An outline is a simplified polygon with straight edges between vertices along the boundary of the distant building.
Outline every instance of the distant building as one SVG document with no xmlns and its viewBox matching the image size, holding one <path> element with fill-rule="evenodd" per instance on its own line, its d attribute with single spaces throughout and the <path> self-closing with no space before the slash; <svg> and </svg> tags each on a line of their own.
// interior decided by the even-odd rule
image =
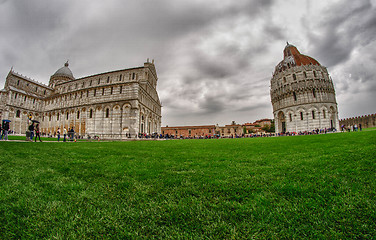
<svg viewBox="0 0 376 240">
<path fill-rule="evenodd" d="M 270 92 L 275 122 L 275 133 L 311 131 L 315 129 L 334 128 L 339 129 L 338 111 L 334 86 L 326 68 L 313 58 L 302 54 L 298 50 L 295 46 L 288 44 L 284 50 L 284 58 L 275 68 L 271 82 Z"/>
<path fill-rule="evenodd" d="M 205 125 L 201 126 L 175 126 L 171 127 L 165 126 L 167 127 L 162 127 L 161 130 L 163 135 L 171 135 L 181 137 L 179 136 L 188 137 L 194 137 L 214 135 L 216 126 L 214 125 Z"/>
<path fill-rule="evenodd" d="M 7 76 L 4 89 L 0 90 L 0 119 L 11 119 L 11 131 L 24 134 L 28 127 L 29 117 L 40 122 L 41 133 L 54 134 L 59 129 L 74 127 L 76 133 L 82 137 L 95 136 L 111 139 L 122 139 L 135 136 L 140 133 L 150 134 L 156 132 L 160 133 L 161 121 L 161 105 L 156 88 L 158 79 L 154 63 L 147 62 L 141 67 L 118 70 L 75 79 L 69 67 L 68 62 L 51 76 L 48 86 L 17 73 L 12 69 Z"/>
<path fill-rule="evenodd" d="M 258 120 L 253 123 L 237 124 L 234 120 L 231 124 L 223 126 L 215 125 L 188 126 L 170 126 L 162 127 L 161 130 L 162 134 L 165 135 L 167 134 L 179 137 L 193 137 L 191 138 L 198 137 L 213 136 L 215 135 L 223 137 L 230 137 L 241 136 L 245 134 L 260 133 L 264 133 L 263 127 L 270 126 L 272 122 L 272 119 L 261 119 L 263 120 Z"/>
</svg>

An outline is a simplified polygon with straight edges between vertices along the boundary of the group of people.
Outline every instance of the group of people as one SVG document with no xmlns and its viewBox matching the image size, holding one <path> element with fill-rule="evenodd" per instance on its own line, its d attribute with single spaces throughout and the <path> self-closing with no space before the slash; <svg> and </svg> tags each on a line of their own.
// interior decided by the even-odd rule
<svg viewBox="0 0 376 240">
<path fill-rule="evenodd" d="M 62 134 L 60 128 L 58 128 L 56 133 L 57 133 L 58 142 L 60 142 L 61 135 L 63 135 L 63 142 L 66 142 L 69 137 L 70 141 L 75 141 L 75 132 L 73 126 L 68 132 L 67 130 L 64 126 Z M 41 137 L 40 139 L 41 132 L 40 134 L 39 124 L 34 125 L 35 123 L 33 122 L 29 127 L 28 129 L 30 133 L 30 134 L 29 138 L 32 142 L 35 135 L 35 143 L 39 137 L 39 141 L 42 142 Z"/>
<path fill-rule="evenodd" d="M 341 125 L 341 130 L 342 132 L 349 131 L 347 132 L 354 131 L 362 131 L 362 125 L 359 123 L 358 125 L 356 124 L 349 126 L 351 125 L 345 126 L 346 125 Z"/>
<path fill-rule="evenodd" d="M 35 134 L 35 143 L 37 140 L 38 137 L 41 143 L 42 141 L 40 137 L 40 132 L 39 123 L 38 123 L 34 126 L 35 123 L 33 121 L 31 125 L 30 124 L 28 129 L 30 133 L 29 139 L 31 140 L 29 141 L 33 141 L 34 136 Z"/>
<path fill-rule="evenodd" d="M 75 138 L 75 132 L 73 126 L 68 132 L 67 130 L 64 126 L 63 131 L 63 142 L 66 142 L 68 137 L 70 140 L 71 141 L 76 141 Z M 58 128 L 56 134 L 57 134 L 58 142 L 60 141 L 61 135 L 61 130 L 62 129 Z"/>
</svg>

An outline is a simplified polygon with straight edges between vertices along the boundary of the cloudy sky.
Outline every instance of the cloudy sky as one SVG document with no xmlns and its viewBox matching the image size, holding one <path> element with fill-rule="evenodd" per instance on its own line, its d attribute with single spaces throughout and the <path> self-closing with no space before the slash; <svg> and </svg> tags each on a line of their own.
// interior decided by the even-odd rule
<svg viewBox="0 0 376 240">
<path fill-rule="evenodd" d="M 340 118 L 376 113 L 376 0 L 235 0 L 79 0 L 0 0 L 0 89 L 4 86 L 5 79 L 12 66 L 17 72 L 48 85 L 49 77 L 69 59 L 71 69 L 76 78 L 119 69 L 142 66 L 147 58 L 154 59 L 158 73 L 158 92 L 163 105 L 162 116 L 162 125 L 228 124 L 233 120 L 239 123 L 252 122 L 261 118 L 273 118 L 269 92 L 270 79 L 275 66 L 282 60 L 286 41 L 296 46 L 302 53 L 313 57 L 327 68 L 335 84 Z"/>
</svg>

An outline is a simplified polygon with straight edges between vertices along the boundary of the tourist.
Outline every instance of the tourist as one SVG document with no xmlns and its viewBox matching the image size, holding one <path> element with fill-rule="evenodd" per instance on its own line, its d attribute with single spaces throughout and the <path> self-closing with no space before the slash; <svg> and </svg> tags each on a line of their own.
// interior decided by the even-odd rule
<svg viewBox="0 0 376 240">
<path fill-rule="evenodd" d="M 69 133 L 70 135 L 70 141 L 73 141 L 75 132 L 73 127 L 72 127 L 69 132 L 71 133 Z"/>
<path fill-rule="evenodd" d="M 60 133 L 61 135 L 60 130 L 60 128 L 58 128 L 57 131 L 57 137 L 59 139 L 57 139 L 59 143 L 60 137 Z"/>
<path fill-rule="evenodd" d="M 37 124 L 35 128 L 35 142 L 36 142 L 38 137 L 39 137 L 39 141 L 42 142 L 40 138 L 40 133 L 39 124 Z"/>
<path fill-rule="evenodd" d="M 32 141 L 34 136 L 34 131 L 35 125 L 34 127 L 34 122 L 31 122 L 33 123 L 29 126 L 30 136 L 30 141 Z"/>
<path fill-rule="evenodd" d="M 65 127 L 64 127 L 63 131 L 63 135 L 64 137 L 63 141 L 66 142 L 67 131 Z"/>
<path fill-rule="evenodd" d="M 2 140 L 4 136 L 4 140 L 8 141 L 8 136 L 9 126 L 9 122 L 3 121 L 2 126 L 2 132 L 0 140 L 1 138 Z"/>
<path fill-rule="evenodd" d="M 362 126 L 363 125 L 359 124 L 359 131 L 362 131 Z"/>
</svg>

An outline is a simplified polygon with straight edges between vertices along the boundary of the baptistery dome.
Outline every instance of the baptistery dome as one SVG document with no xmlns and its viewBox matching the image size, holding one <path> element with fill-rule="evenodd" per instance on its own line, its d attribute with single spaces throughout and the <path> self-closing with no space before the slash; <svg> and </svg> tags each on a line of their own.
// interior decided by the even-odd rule
<svg viewBox="0 0 376 240">
<path fill-rule="evenodd" d="M 334 87 L 332 80 L 329 75 L 327 69 L 312 57 L 301 54 L 295 46 L 288 43 L 283 51 L 284 59 L 276 65 L 271 81 L 271 87 L 270 92 L 276 128 L 276 133 L 312 131 L 318 129 L 339 129 L 337 106 Z"/>
</svg>

